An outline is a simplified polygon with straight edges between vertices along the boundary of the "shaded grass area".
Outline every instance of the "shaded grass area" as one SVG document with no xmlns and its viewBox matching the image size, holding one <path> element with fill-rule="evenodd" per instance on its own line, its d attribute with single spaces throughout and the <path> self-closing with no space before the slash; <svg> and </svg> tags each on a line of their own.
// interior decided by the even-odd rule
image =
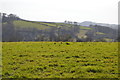
<svg viewBox="0 0 120 80">
<path fill-rule="evenodd" d="M 117 78 L 118 76 L 118 47 L 117 42 L 3 42 L 3 50 L 2 48 L 3 54 L 3 72 L 2 74 L 3 78 Z"/>
<path fill-rule="evenodd" d="M 85 37 L 87 32 L 89 31 L 87 30 L 80 30 L 78 34 L 79 39 L 80 38 L 84 38 Z"/>
</svg>

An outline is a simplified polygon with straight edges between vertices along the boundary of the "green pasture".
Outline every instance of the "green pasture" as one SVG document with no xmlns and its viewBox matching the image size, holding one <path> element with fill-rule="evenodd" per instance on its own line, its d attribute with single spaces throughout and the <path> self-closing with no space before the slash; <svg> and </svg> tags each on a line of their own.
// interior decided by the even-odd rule
<svg viewBox="0 0 120 80">
<path fill-rule="evenodd" d="M 118 42 L 3 42 L 2 45 L 2 64 L 3 62 L 2 71 L 2 77 L 5 78 L 117 78 L 118 76 Z"/>
</svg>

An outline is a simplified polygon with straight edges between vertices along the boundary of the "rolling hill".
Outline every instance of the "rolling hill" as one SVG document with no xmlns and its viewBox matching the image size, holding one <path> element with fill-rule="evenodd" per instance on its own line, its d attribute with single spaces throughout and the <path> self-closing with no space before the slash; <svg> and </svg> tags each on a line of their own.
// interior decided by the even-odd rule
<svg viewBox="0 0 120 80">
<path fill-rule="evenodd" d="M 81 22 L 80 25 L 84 26 L 97 25 L 104 26 L 114 29 L 118 29 L 118 25 L 114 24 L 110 24 L 102 23 L 97 23 L 89 21 L 83 21 L 85 22 Z"/>
<path fill-rule="evenodd" d="M 2 24 L 3 29 L 3 33 L 2 38 L 3 36 L 3 41 L 63 41 L 78 42 L 95 41 L 117 41 L 117 30 L 109 27 L 110 26 L 93 25 L 94 23 L 91 22 L 88 24 L 92 23 L 92 25 L 89 26 L 85 26 L 88 25 L 86 21 L 86 24 L 85 22 L 80 24 L 76 22 L 69 23 L 67 22 L 60 23 L 54 22 L 49 22 L 31 21 L 22 19 L 12 14 L 11 14 L 7 16 L 3 16 L 3 20 Z"/>
</svg>

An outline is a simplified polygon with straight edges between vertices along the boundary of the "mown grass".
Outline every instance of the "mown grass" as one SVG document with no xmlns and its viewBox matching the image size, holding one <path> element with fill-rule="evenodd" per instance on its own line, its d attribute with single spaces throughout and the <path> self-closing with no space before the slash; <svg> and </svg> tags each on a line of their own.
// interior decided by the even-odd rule
<svg viewBox="0 0 120 80">
<path fill-rule="evenodd" d="M 2 56 L 3 62 L 3 70 L 2 74 L 3 78 L 117 78 L 118 76 L 118 43 L 116 42 L 3 42 L 3 46 L 2 50 L 3 52 Z"/>
</svg>

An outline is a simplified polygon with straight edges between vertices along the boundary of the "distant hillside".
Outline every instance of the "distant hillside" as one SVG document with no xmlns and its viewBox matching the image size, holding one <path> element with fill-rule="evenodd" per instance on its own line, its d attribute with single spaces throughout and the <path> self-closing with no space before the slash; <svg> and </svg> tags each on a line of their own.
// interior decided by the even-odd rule
<svg viewBox="0 0 120 80">
<path fill-rule="evenodd" d="M 83 21 L 85 22 L 81 22 L 80 25 L 84 26 L 97 25 L 109 27 L 113 29 L 118 29 L 118 25 L 114 24 L 109 24 L 101 23 L 97 23 L 89 21 Z"/>
<path fill-rule="evenodd" d="M 62 23 L 50 22 L 46 22 L 30 21 L 22 19 L 17 16 L 13 14 L 10 14 L 8 15 L 4 13 L 2 17 L 3 21 L 2 24 L 3 30 L 2 38 L 3 36 L 3 41 L 67 41 L 74 42 L 97 41 L 108 41 L 108 42 L 112 41 L 116 41 L 118 40 L 117 35 L 117 30 L 115 29 L 110 28 L 107 26 L 93 25 L 89 26 L 89 27 L 84 24 L 80 24 L 76 22 L 67 22 L 67 21 Z"/>
</svg>

